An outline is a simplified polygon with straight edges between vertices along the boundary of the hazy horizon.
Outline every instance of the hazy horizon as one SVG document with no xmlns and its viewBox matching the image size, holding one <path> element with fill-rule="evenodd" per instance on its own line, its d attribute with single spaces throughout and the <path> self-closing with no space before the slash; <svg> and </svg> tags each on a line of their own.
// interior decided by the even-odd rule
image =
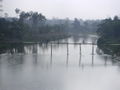
<svg viewBox="0 0 120 90">
<path fill-rule="evenodd" d="M 60 19 L 67 18 L 74 19 L 76 16 L 76 18 L 89 19 L 101 19 L 109 17 L 112 17 L 116 15 L 120 15 L 120 5 L 119 7 L 120 1 L 118 0 L 51 0 L 19 0 L 10 0 L 10 2 L 6 0 L 3 0 L 4 12 L 5 13 L 7 13 L 12 17 L 16 16 L 14 9 L 18 8 L 24 11 L 37 11 L 41 13 L 47 17 L 45 18 L 50 18 L 48 19 L 55 18 L 62 18 Z"/>
</svg>

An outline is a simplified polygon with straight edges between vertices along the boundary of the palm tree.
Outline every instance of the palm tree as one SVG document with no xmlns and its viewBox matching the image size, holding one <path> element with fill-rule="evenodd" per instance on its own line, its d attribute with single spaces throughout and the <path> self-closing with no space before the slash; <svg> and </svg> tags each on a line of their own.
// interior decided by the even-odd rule
<svg viewBox="0 0 120 90">
<path fill-rule="evenodd" d="M 15 11 L 17 15 L 17 17 L 19 17 L 20 9 L 16 8 Z"/>
</svg>

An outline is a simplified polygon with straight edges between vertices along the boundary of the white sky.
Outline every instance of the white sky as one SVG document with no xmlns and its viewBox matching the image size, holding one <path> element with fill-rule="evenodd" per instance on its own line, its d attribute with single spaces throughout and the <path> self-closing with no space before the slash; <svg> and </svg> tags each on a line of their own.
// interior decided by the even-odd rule
<svg viewBox="0 0 120 90">
<path fill-rule="evenodd" d="M 10 17 L 11 16 L 16 16 L 14 11 L 16 7 L 17 8 L 20 8 L 21 10 L 28 11 L 37 11 L 43 13 L 43 15 L 44 15 L 48 18 L 58 17 L 59 18 L 64 18 L 69 17 L 71 19 L 76 18 L 74 17 L 85 19 L 99 19 L 109 17 L 113 17 L 115 15 L 120 15 L 120 0 L 3 0 L 4 7 L 4 11 L 8 13 Z"/>
</svg>

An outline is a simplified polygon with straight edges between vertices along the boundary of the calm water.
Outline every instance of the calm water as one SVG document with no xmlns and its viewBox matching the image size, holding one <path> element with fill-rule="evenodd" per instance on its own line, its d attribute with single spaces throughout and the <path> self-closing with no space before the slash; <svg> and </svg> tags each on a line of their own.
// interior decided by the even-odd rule
<svg viewBox="0 0 120 90">
<path fill-rule="evenodd" d="M 51 45 L 49 44 L 31 44 L 27 45 L 24 45 L 24 46 L 20 52 L 15 47 L 12 51 L 14 52 L 10 55 L 9 50 L 5 53 L 0 55 L 0 90 L 120 90 L 120 70 L 119 63 L 113 62 L 111 58 L 111 56 L 103 54 L 97 54 L 101 52 L 100 51 L 97 47 L 98 46 L 94 46 L 94 55 L 92 55 L 92 46 L 90 45 L 82 45 L 81 48 L 81 56 L 80 53 L 80 46 L 78 45 L 62 45 L 58 44 L 52 45 L 52 52 L 51 49 Z M 61 42 L 84 42 L 92 42 L 96 40 L 95 38 L 90 38 L 84 37 L 82 38 L 71 38 L 60 41 Z"/>
</svg>

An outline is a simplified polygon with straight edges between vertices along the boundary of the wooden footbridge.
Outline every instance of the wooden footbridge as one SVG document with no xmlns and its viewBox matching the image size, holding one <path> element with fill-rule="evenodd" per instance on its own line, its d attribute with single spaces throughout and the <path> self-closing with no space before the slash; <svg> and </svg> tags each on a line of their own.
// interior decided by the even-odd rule
<svg viewBox="0 0 120 90">
<path fill-rule="evenodd" d="M 51 53 L 52 55 L 52 51 L 53 45 L 57 44 L 57 45 L 61 44 L 59 45 L 66 45 L 67 50 L 67 54 L 69 54 L 69 45 L 79 45 L 80 55 L 82 54 L 82 45 L 91 45 L 92 51 L 92 55 L 94 55 L 94 46 L 98 45 L 96 44 L 98 43 L 73 43 L 61 42 L 56 42 L 58 43 L 52 42 L 54 43 L 50 43 L 51 47 Z"/>
<path fill-rule="evenodd" d="M 45 44 L 49 46 L 50 50 L 50 55 L 51 59 L 50 60 L 50 64 L 52 65 L 54 61 L 53 60 L 53 55 L 54 57 L 53 52 L 54 45 L 65 45 L 66 47 L 66 66 L 70 65 L 69 64 L 69 58 L 70 54 L 69 49 L 69 45 L 75 45 L 79 46 L 79 53 L 78 53 L 80 57 L 79 58 L 79 66 L 83 66 L 81 67 L 86 66 L 110 66 L 112 65 L 108 64 L 107 63 L 108 56 L 105 56 L 105 60 L 103 61 L 106 63 L 102 64 L 95 64 L 94 61 L 95 52 L 95 48 L 97 44 L 96 42 L 88 43 L 82 42 L 84 43 L 78 43 L 64 42 L 48 42 L 50 43 Z M 82 46 L 85 45 L 89 45 L 91 48 L 91 52 L 90 50 L 91 54 L 91 64 L 83 64 L 81 63 L 82 59 Z M 26 43 L 22 43 L 26 45 L 27 44 L 34 45 L 35 43 L 37 48 L 37 44 L 41 44 L 43 43 L 35 42 L 24 42 Z M 114 46 L 119 45 L 120 45 L 120 44 L 105 44 L 108 45 L 116 45 Z"/>
<path fill-rule="evenodd" d="M 61 42 L 54 43 L 56 42 L 52 42 L 51 44 L 50 42 L 51 50 L 51 65 L 53 61 L 52 59 L 53 55 L 53 45 L 60 44 L 66 45 L 66 55 L 67 53 L 66 58 L 67 56 L 66 61 L 66 66 L 70 65 L 69 64 L 69 45 L 79 45 L 79 56 L 80 54 L 79 61 L 79 66 L 83 67 L 88 66 L 100 67 L 101 66 L 113 66 L 113 64 L 109 64 L 107 63 L 108 59 L 108 56 L 106 56 L 104 57 L 105 61 L 104 59 L 104 64 L 96 64 L 94 63 L 95 49 L 95 45 L 96 47 L 97 43 L 69 43 L 63 42 L 59 43 Z M 91 64 L 83 64 L 81 63 L 82 59 L 81 56 L 82 58 L 82 45 L 91 45 L 92 50 L 91 54 L 92 52 L 91 57 L 91 62 L 92 60 Z M 115 43 L 114 45 L 116 45 Z M 118 44 L 117 43 L 117 45 L 118 45 Z M 120 45 L 120 44 L 119 43 L 119 45 Z"/>
</svg>

